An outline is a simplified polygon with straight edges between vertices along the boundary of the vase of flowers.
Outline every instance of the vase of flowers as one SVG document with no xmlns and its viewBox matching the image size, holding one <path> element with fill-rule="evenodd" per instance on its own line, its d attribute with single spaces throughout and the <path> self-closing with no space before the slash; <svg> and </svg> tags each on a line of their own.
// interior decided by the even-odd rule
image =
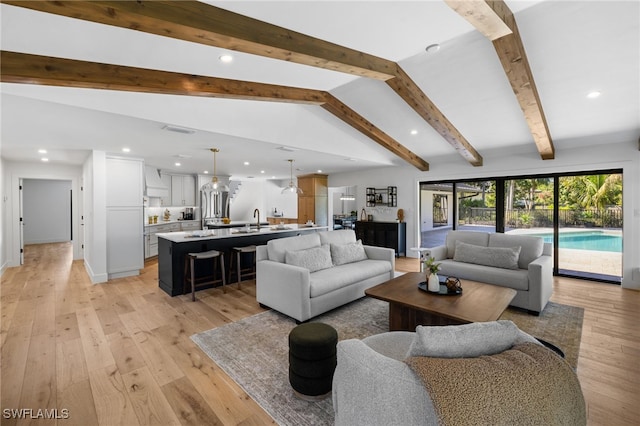
<svg viewBox="0 0 640 426">
<path fill-rule="evenodd" d="M 428 257 L 424 262 L 424 268 L 427 274 L 427 287 L 429 291 L 434 292 L 439 292 L 440 288 L 439 278 L 437 273 L 440 269 L 441 264 L 436 262 L 434 257 Z"/>
</svg>

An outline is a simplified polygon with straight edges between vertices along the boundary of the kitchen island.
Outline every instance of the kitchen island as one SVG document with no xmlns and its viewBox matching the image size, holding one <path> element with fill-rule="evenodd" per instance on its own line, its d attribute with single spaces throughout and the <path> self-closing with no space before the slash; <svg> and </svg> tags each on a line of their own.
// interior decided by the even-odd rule
<svg viewBox="0 0 640 426">
<path fill-rule="evenodd" d="M 158 269 L 159 287 L 171 296 L 183 294 L 191 290 L 185 291 L 184 286 L 185 258 L 187 253 L 215 250 L 225 253 L 225 268 L 228 272 L 230 256 L 230 250 L 234 247 L 254 245 L 264 245 L 271 239 L 288 237 L 323 230 L 327 230 L 327 226 L 310 226 L 306 225 L 290 224 L 281 229 L 275 226 L 252 227 L 248 230 L 244 228 L 227 228 L 181 232 L 158 233 Z M 213 274 L 213 262 L 200 262 L 196 268 L 198 277 Z"/>
</svg>

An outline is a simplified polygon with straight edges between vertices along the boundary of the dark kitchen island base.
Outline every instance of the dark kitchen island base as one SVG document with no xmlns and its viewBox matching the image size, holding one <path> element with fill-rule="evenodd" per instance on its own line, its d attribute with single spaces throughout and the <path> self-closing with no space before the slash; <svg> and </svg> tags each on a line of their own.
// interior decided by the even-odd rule
<svg viewBox="0 0 640 426">
<path fill-rule="evenodd" d="M 268 227 L 263 228 L 259 231 L 247 233 L 235 233 L 229 232 L 225 235 L 218 235 L 207 237 L 188 237 L 189 233 L 181 232 L 158 234 L 158 265 L 159 287 L 172 297 L 190 292 L 190 287 L 186 292 L 184 287 L 185 257 L 187 253 L 214 250 L 223 251 L 225 259 L 225 268 L 227 272 L 232 248 L 253 245 L 265 245 L 270 239 L 289 237 L 311 232 L 326 230 L 326 227 L 302 227 L 298 229 L 296 225 L 290 225 L 287 230 L 274 230 Z M 199 261 L 196 265 L 196 277 L 204 276 L 213 274 L 213 262 Z M 201 289 L 208 288 L 202 285 Z M 221 273 L 219 267 L 217 273 Z M 209 288 L 215 286 L 210 284 Z"/>
</svg>

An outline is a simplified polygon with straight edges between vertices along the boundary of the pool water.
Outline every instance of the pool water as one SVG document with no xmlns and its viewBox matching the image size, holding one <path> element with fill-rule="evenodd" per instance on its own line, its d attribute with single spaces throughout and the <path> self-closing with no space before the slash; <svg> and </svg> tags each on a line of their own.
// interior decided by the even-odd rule
<svg viewBox="0 0 640 426">
<path fill-rule="evenodd" d="M 559 240 L 559 247 L 562 248 L 612 252 L 622 252 L 622 236 L 610 234 L 595 231 L 593 232 L 560 233 Z M 536 234 L 536 236 L 542 236 L 545 242 L 553 243 L 553 234 Z"/>
</svg>

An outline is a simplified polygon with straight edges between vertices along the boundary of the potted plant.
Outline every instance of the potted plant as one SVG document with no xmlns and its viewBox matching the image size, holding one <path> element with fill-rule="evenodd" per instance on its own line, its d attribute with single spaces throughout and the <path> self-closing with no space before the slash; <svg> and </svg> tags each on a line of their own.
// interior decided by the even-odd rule
<svg viewBox="0 0 640 426">
<path fill-rule="evenodd" d="M 437 273 L 440 269 L 441 265 L 440 263 L 436 263 L 435 258 L 430 256 L 424 262 L 424 268 L 427 273 L 427 286 L 429 291 L 435 292 L 439 292 L 440 287 L 439 278 Z"/>
</svg>

